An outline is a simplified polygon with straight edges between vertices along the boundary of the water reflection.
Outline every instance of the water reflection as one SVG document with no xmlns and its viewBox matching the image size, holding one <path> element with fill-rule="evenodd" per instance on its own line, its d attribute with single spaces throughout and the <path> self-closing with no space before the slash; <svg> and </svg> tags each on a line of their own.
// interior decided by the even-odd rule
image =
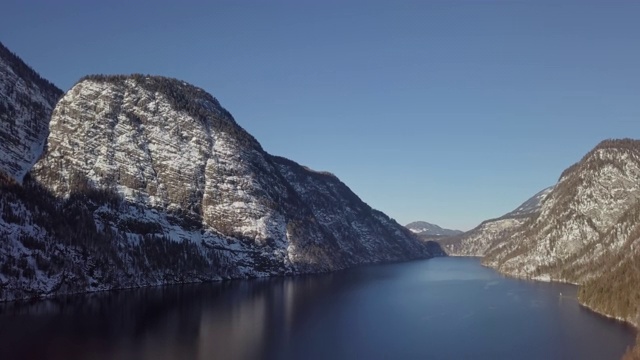
<svg viewBox="0 0 640 360">
<path fill-rule="evenodd" d="M 176 359 L 181 358 L 204 359 L 255 359 L 268 352 L 268 348 L 288 341 L 293 329 L 309 309 L 313 308 L 311 303 L 322 298 L 329 288 L 339 289 L 335 274 L 330 275 L 229 282 L 144 289 L 66 297 L 29 303 L 11 303 L 0 305 L 0 358 L 101 359 L 123 358 L 140 359 Z"/>
<path fill-rule="evenodd" d="M 325 275 L 243 281 L 144 289 L 74 296 L 25 304 L 12 303 L 0 305 L 0 359 L 258 359 L 443 358 L 508 359 L 617 358 L 633 339 L 633 333 L 628 328 L 596 316 L 577 305 L 574 286 L 519 281 L 505 278 L 469 259 L 438 259 L 411 263 L 368 267 Z"/>
</svg>

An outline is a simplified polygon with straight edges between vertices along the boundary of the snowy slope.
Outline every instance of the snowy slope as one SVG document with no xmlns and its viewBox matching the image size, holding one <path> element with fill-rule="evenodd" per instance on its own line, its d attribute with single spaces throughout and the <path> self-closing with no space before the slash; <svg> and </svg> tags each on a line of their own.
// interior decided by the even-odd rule
<svg viewBox="0 0 640 360">
<path fill-rule="evenodd" d="M 504 242 L 488 253 L 485 262 L 507 273 L 524 277 L 549 278 L 574 282 L 583 282 L 598 275 L 605 268 L 592 266 L 599 258 L 620 252 L 628 241 L 635 241 L 632 229 L 635 225 L 634 210 L 640 199 L 640 142 L 635 140 L 609 140 L 601 143 L 578 163 L 566 170 L 555 187 L 547 196 L 538 214 L 523 227 L 506 238 Z"/>
<path fill-rule="evenodd" d="M 404 226 L 412 232 L 423 237 L 444 237 L 458 235 L 464 232 L 459 230 L 446 229 L 434 224 L 429 223 L 424 221 L 415 221 Z"/>
<path fill-rule="evenodd" d="M 56 102 L 62 95 L 62 91 L 47 81 L 43 79 L 15 55 L 0 43 L 0 171 L 20 182 L 42 153 L 48 133 L 48 125 L 51 113 Z"/>
<path fill-rule="evenodd" d="M 553 187 L 549 187 L 539 192 L 519 206 L 519 207 L 501 217 L 502 218 L 514 218 L 533 215 L 539 212 L 542 205 L 542 203 L 553 189 Z"/>
<path fill-rule="evenodd" d="M 556 185 L 539 193 L 513 211 L 498 219 L 485 221 L 475 229 L 460 236 L 442 240 L 441 244 L 448 254 L 484 256 L 483 263 L 511 276 L 547 281 L 563 281 L 581 285 L 579 293 L 579 301 L 590 308 L 611 317 L 640 326 L 640 140 L 604 140 L 578 162 L 564 171 Z"/>
<path fill-rule="evenodd" d="M 0 300 L 44 295 L 184 282 L 329 271 L 365 263 L 423 258 L 442 254 L 437 245 L 424 243 L 387 216 L 370 208 L 335 177 L 318 174 L 288 160 L 267 154 L 253 137 L 240 127 L 215 98 L 200 89 L 175 79 L 138 75 L 126 76 L 92 76 L 84 78 L 65 94 L 56 106 L 51 119 L 47 151 L 21 185 L 0 176 L 0 236 L 6 241 L 0 245 L 0 282 L 3 286 Z"/>
<path fill-rule="evenodd" d="M 463 234 L 440 240 L 439 241 L 444 250 L 450 255 L 459 256 L 483 256 L 492 248 L 498 244 L 510 234 L 521 226 L 530 218 L 534 216 L 540 211 L 542 204 L 552 190 L 552 186 L 541 191 L 526 201 L 514 210 L 496 219 L 492 219 L 484 221 L 477 227 Z"/>
<path fill-rule="evenodd" d="M 429 250 L 422 244 L 416 241 L 415 236 L 386 215 L 373 209 L 359 199 L 348 187 L 332 174 L 313 171 L 285 158 L 273 157 L 275 162 L 284 176 L 304 202 L 310 207 L 314 217 L 327 232 L 331 239 L 335 242 L 341 253 L 347 254 L 350 262 L 357 263 L 367 263 L 374 259 L 378 261 L 391 261 L 398 258 L 416 258 L 432 255 L 443 255 L 437 248 L 435 253 L 429 254 Z M 337 206 L 342 211 L 336 211 Z M 361 239 L 355 242 L 351 239 Z"/>
<path fill-rule="evenodd" d="M 606 315 L 638 325 L 640 317 L 640 140 L 605 140 L 574 165 L 564 171 L 556 185 L 528 201 L 513 212 L 500 219 L 487 221 L 455 242 L 443 242 L 443 246 L 448 252 L 456 254 L 484 256 L 483 264 L 512 276 L 548 281 L 552 280 L 580 284 L 579 300 L 583 304 Z"/>
</svg>

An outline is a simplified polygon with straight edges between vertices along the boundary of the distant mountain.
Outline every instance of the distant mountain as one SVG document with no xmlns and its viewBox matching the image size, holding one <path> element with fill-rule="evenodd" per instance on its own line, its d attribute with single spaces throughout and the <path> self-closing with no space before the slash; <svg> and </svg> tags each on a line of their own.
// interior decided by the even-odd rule
<svg viewBox="0 0 640 360">
<path fill-rule="evenodd" d="M 531 217 L 539 213 L 543 201 L 553 189 L 553 187 L 549 187 L 537 193 L 514 210 L 498 218 L 484 221 L 474 229 L 459 235 L 440 240 L 439 242 L 447 254 L 454 256 L 482 256 L 498 242 L 502 240 L 508 234 L 516 229 L 524 223 Z"/>
<path fill-rule="evenodd" d="M 11 159 L 22 152 L 14 149 L 35 149 L 27 159 L 11 160 L 0 171 L 0 300 L 153 285 L 332 271 L 361 264 L 405 260 L 444 255 L 437 243 L 426 243 L 382 213 L 369 207 L 334 175 L 311 170 L 289 160 L 268 154 L 211 95 L 196 87 L 175 79 L 147 75 L 113 76 L 94 75 L 83 78 L 58 101 L 49 122 L 43 105 L 36 128 L 49 124 L 46 152 L 40 157 L 42 130 L 29 138 L 4 134 L 14 147 L 0 147 L 0 158 Z M 34 71 L 7 71 L 17 84 L 31 84 Z M 27 91 L 19 104 L 41 103 L 41 93 Z M 16 110 L 9 113 L 11 123 L 20 124 L 12 115 L 21 113 Z M 52 90 L 48 100 L 55 101 L 57 93 Z"/>
<path fill-rule="evenodd" d="M 16 181 L 21 182 L 24 176 L 43 153 L 44 146 L 47 138 L 51 113 L 57 101 L 63 95 L 62 91 L 48 81 L 41 77 L 0 42 L 0 171 Z"/>
<path fill-rule="evenodd" d="M 434 224 L 429 223 L 424 221 L 415 221 L 404 226 L 412 232 L 423 237 L 431 237 L 435 238 L 452 236 L 462 234 L 463 232 L 459 230 L 446 229 Z"/>
</svg>

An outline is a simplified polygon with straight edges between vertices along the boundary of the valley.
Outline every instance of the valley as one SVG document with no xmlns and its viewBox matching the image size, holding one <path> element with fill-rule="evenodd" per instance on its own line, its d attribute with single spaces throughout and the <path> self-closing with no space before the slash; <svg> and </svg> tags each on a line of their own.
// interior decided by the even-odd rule
<svg viewBox="0 0 640 360">
<path fill-rule="evenodd" d="M 0 43 L 0 301 L 43 300 L 55 305 L 66 296 L 117 290 L 203 283 L 227 284 L 226 280 L 262 279 L 321 274 L 319 284 L 328 283 L 335 294 L 333 274 L 363 274 L 363 279 L 399 265 L 369 269 L 368 265 L 433 259 L 411 270 L 422 276 L 447 261 L 472 261 L 453 257 L 481 257 L 481 264 L 511 278 L 499 281 L 495 274 L 471 285 L 476 294 L 497 283 L 536 288 L 529 280 L 541 281 L 552 292 L 541 301 L 533 291 L 521 290 L 532 296 L 530 305 L 539 300 L 557 317 L 556 293 L 564 293 L 587 308 L 636 327 L 640 326 L 640 139 L 605 139 L 561 174 L 556 184 L 540 191 L 512 211 L 464 233 L 419 220 L 402 227 L 396 220 L 368 205 L 332 172 L 313 170 L 294 161 L 265 151 L 259 141 L 243 128 L 212 94 L 176 78 L 152 75 L 84 75 L 66 93 L 41 76 Z M 439 293 L 407 296 L 416 310 L 422 300 L 434 308 L 458 296 L 474 296 L 460 289 L 466 279 L 456 279 L 454 295 L 435 301 Z M 552 358 L 562 358 L 570 353 L 595 354 L 595 350 L 565 349 L 563 340 L 548 340 Z M 457 263 L 461 268 L 437 268 L 434 273 L 488 274 L 484 268 Z M 578 332 L 585 315 L 572 306 L 568 322 L 540 327 L 570 325 L 569 332 Z M 619 331 L 625 341 L 607 340 L 615 345 L 612 353 L 621 353 L 630 342 L 629 329 Z M 367 335 L 362 344 L 384 340 L 382 333 L 363 331 L 377 324 L 352 329 Z M 280 279 L 276 287 L 286 294 L 289 288 L 304 288 L 304 281 Z M 407 327 L 433 334 L 435 330 L 416 323 L 397 323 L 396 332 Z M 402 275 L 403 292 L 415 285 L 413 275 Z M 513 357 L 517 348 L 504 352 L 494 347 L 485 351 Z M 431 279 L 419 285 L 438 289 L 443 284 Z M 417 347 L 405 356 L 428 353 L 431 348 Z M 259 346 L 260 351 L 246 358 L 260 357 L 272 350 Z M 348 350 L 337 348 L 336 356 L 348 359 Z M 376 314 L 382 312 L 380 303 L 370 303 Z M 402 338 L 384 350 L 401 348 Z M 633 360 L 640 344 L 625 357 Z M 460 349 L 459 357 L 478 350 Z M 371 295 L 378 296 L 390 289 L 379 289 Z M 339 286 L 359 288 L 361 282 Z M 266 306 L 249 302 L 253 310 Z M 500 295 L 514 294 L 511 287 Z M 503 329 L 515 324 L 495 325 Z M 425 318 L 441 316 L 430 312 Z M 534 359 L 549 354 L 532 354 Z M 436 354 L 449 354 L 443 348 Z M 395 306 L 399 299 L 389 299 Z"/>
</svg>

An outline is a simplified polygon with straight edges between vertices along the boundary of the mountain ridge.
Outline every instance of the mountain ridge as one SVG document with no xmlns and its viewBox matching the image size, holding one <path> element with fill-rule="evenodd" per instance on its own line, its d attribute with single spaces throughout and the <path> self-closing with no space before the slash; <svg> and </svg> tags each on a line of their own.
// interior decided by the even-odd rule
<svg viewBox="0 0 640 360">
<path fill-rule="evenodd" d="M 483 265 L 491 267 L 509 276 L 544 281 L 558 281 L 579 285 L 578 299 L 580 304 L 607 316 L 640 327 L 640 219 L 640 140 L 626 139 L 607 139 L 597 145 L 577 162 L 563 171 L 557 182 L 540 200 L 535 210 L 522 220 L 505 227 L 503 231 L 493 233 L 480 231 L 459 249 L 462 254 L 476 251 L 478 256 L 483 256 Z M 640 338 L 635 346 L 626 356 L 640 353 Z M 451 253 L 451 245 L 441 242 L 442 246 Z"/>
<path fill-rule="evenodd" d="M 459 235 L 439 240 L 440 244 L 449 255 L 458 256 L 472 256 L 481 257 L 485 255 L 488 250 L 492 249 L 494 245 L 509 233 L 525 223 L 528 219 L 539 212 L 542 203 L 553 189 L 553 187 L 549 187 L 540 191 L 524 202 L 514 210 L 496 218 L 486 220 L 482 222 L 475 228 Z"/>
<path fill-rule="evenodd" d="M 0 260 L 4 264 L 0 272 L 0 301 L 51 295 L 165 284 L 332 271 L 362 264 L 413 259 L 444 255 L 436 244 L 423 242 L 387 216 L 366 204 L 333 174 L 315 171 L 289 160 L 266 153 L 255 138 L 241 127 L 215 98 L 202 89 L 176 79 L 147 75 L 92 75 L 84 77 L 62 96 L 51 113 L 46 151 L 21 183 L 0 176 L 0 236 L 7 240 L 0 247 Z"/>
<path fill-rule="evenodd" d="M 458 235 L 463 233 L 463 231 L 443 228 L 438 225 L 434 224 L 424 221 L 415 221 L 405 225 L 406 229 L 407 228 L 415 234 L 425 237 L 446 237 L 451 236 Z"/>
<path fill-rule="evenodd" d="M 42 154 L 48 134 L 49 117 L 57 101 L 62 95 L 62 91 L 50 82 L 44 79 L 15 54 L 8 49 L 0 41 L 0 171 L 5 173 L 19 183 Z"/>
<path fill-rule="evenodd" d="M 553 262 L 560 261 L 578 253 L 587 246 L 593 246 L 604 240 L 611 231 L 615 230 L 617 223 L 625 219 L 626 213 L 633 210 L 640 198 L 640 188 L 636 185 L 640 179 L 640 141 L 627 139 L 603 141 L 578 162 L 564 171 L 558 183 L 542 205 L 540 213 L 527 224 L 527 229 L 506 239 L 514 244 L 523 236 L 545 244 L 540 250 L 529 250 L 549 255 L 538 259 L 536 268 L 543 266 L 539 272 L 544 275 Z M 519 256 L 505 255 L 501 249 L 497 249 L 487 260 L 509 270 L 519 262 Z M 552 272 L 547 275 L 556 276 L 570 281 L 583 282 L 583 277 L 567 276 Z M 533 268 L 526 267 L 517 272 L 525 276 L 536 276 Z M 602 248 L 600 252 L 614 252 L 621 244 L 617 243 L 614 248 Z M 508 243 L 501 246 L 508 247 Z"/>
</svg>

